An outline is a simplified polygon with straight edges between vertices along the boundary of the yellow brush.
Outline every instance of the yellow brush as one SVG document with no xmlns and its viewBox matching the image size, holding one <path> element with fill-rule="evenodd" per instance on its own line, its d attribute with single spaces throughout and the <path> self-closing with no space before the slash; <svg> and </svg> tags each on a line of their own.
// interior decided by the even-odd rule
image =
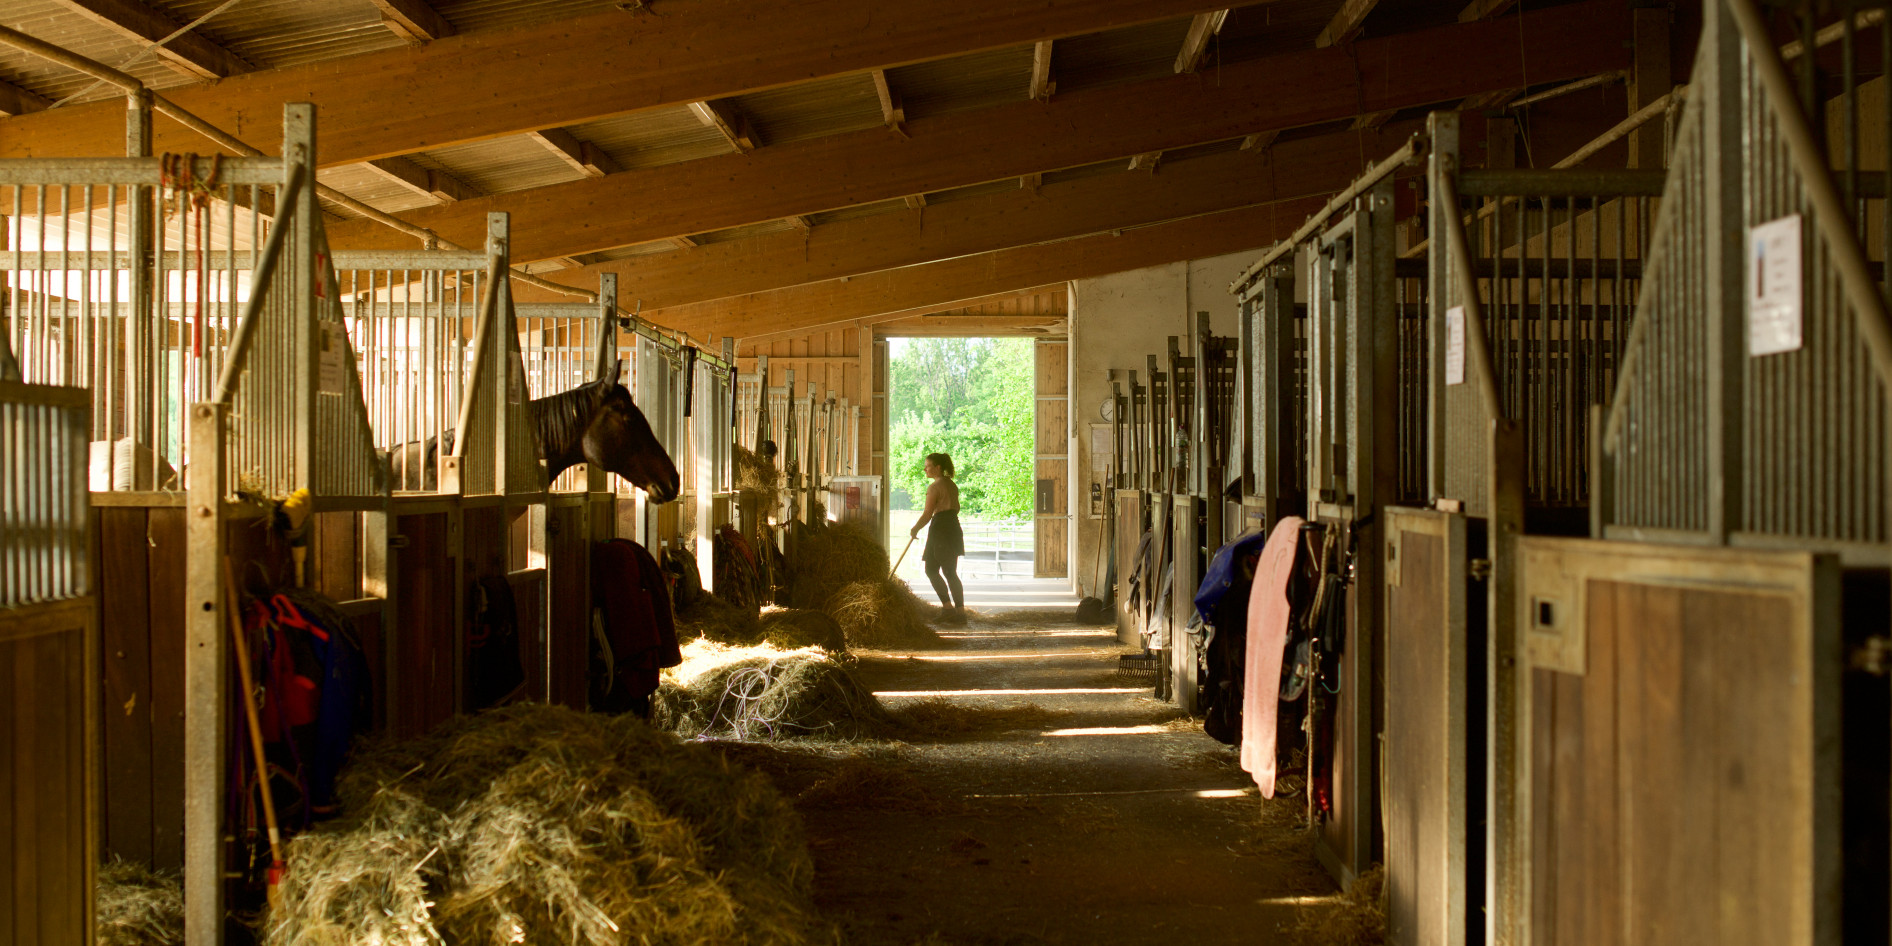
<svg viewBox="0 0 1892 946">
<path fill-rule="evenodd" d="M 281 511 L 287 523 L 287 533 L 290 543 L 297 587 L 303 587 L 306 581 L 307 535 L 306 525 L 313 512 L 310 493 L 307 488 L 295 490 L 282 504 Z"/>
</svg>

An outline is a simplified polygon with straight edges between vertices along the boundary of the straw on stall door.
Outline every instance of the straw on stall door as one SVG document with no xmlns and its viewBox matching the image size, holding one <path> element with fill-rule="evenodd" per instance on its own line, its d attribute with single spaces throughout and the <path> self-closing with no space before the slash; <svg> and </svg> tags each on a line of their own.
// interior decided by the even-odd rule
<svg viewBox="0 0 1892 946">
<path fill-rule="evenodd" d="M 280 906 L 281 895 L 280 882 L 284 868 L 279 829 L 264 749 L 261 725 L 254 701 L 254 689 L 246 639 L 240 614 L 234 571 L 227 555 L 224 562 L 227 601 L 242 689 L 243 705 L 247 720 L 252 752 L 257 771 L 272 861 L 268 874 L 267 902 L 273 914 Z"/>
<path fill-rule="evenodd" d="M 904 561 L 904 557 L 917 537 L 916 535 L 910 535 L 909 540 L 899 557 L 890 570 L 889 578 L 893 578 L 900 564 Z"/>
</svg>

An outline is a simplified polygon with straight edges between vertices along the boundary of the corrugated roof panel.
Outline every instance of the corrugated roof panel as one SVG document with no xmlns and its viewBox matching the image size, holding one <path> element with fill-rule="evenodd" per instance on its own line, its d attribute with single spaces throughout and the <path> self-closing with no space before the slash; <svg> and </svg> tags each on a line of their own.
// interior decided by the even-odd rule
<svg viewBox="0 0 1892 946">
<path fill-rule="evenodd" d="M 1234 9 L 1212 45 L 1203 65 L 1206 71 L 1217 61 L 1236 62 L 1309 49 L 1341 6 L 1341 0 L 1281 0 L 1277 2 Z M 1396 5 L 1403 7 L 1423 5 L 1417 0 Z"/>
<path fill-rule="evenodd" d="M 787 220 L 775 220 L 697 234 L 691 238 L 700 244 L 708 244 L 729 242 L 797 229 L 796 225 Z"/>
<path fill-rule="evenodd" d="M 1183 17 L 1070 38 L 1055 44 L 1051 75 L 1063 92 L 1158 78 L 1174 74 L 1174 65 L 1192 18 Z"/>
<path fill-rule="evenodd" d="M 447 173 L 483 194 L 507 193 L 583 179 L 583 175 L 534 139 L 521 135 L 445 147 L 408 155 L 415 163 L 430 170 Z"/>
<path fill-rule="evenodd" d="M 748 119 L 764 145 L 775 145 L 876 127 L 883 124 L 877 91 L 869 74 L 862 73 L 827 78 L 735 97 L 725 101 L 741 115 Z"/>
<path fill-rule="evenodd" d="M 241 0 L 199 27 L 198 32 L 259 68 L 276 68 L 326 60 L 405 45 L 401 39 L 383 25 L 378 10 L 366 0 Z M 216 9 L 224 0 L 165 0 L 153 4 L 182 25 Z"/>
<path fill-rule="evenodd" d="M 8 0 L 0 6 L 0 24 L 128 73 L 156 89 L 174 88 L 197 81 L 149 56 L 134 64 L 126 65 L 145 46 L 76 14 L 51 0 Z M 0 79 L 56 102 L 96 84 L 93 79 L 10 47 L 0 47 Z M 121 96 L 123 92 L 101 83 L 74 101 L 91 101 Z"/>
<path fill-rule="evenodd" d="M 590 14 L 626 6 L 624 0 L 433 0 L 434 9 L 461 31 L 466 32 L 504 30 Z M 626 18 L 640 15 L 626 10 Z"/>
<path fill-rule="evenodd" d="M 420 194 L 361 164 L 351 164 L 317 170 L 317 179 L 321 183 L 334 188 L 381 211 L 394 214 L 413 209 L 437 206 L 439 201 L 430 196 Z M 352 217 L 354 213 L 344 208 L 330 207 L 335 213 Z"/>
<path fill-rule="evenodd" d="M 897 212 L 908 212 L 903 199 L 894 199 L 849 207 L 807 215 L 813 225 L 827 224 Z"/>
<path fill-rule="evenodd" d="M 597 145 L 626 169 L 646 168 L 732 153 L 735 149 L 718 131 L 704 125 L 687 106 L 647 110 L 608 119 L 571 126 L 566 129 L 580 139 Z"/>
<path fill-rule="evenodd" d="M 1026 45 L 904 66 L 888 70 L 889 86 L 900 95 L 909 118 L 920 118 L 969 109 L 1021 101 L 1028 98 L 1034 47 Z M 1054 46 L 1053 76 L 1056 72 L 1056 50 Z"/>
</svg>

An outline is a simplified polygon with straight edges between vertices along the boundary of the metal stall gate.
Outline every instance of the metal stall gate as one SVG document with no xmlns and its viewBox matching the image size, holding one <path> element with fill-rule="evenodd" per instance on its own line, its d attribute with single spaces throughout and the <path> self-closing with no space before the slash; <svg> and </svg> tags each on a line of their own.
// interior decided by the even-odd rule
<svg viewBox="0 0 1892 946">
<path fill-rule="evenodd" d="M 1473 690 L 1460 696 L 1432 693 L 1410 665 L 1388 663 L 1389 717 L 1439 713 L 1458 730 L 1425 736 L 1416 751 L 1388 737 L 1388 756 L 1406 758 L 1443 737 L 1468 749 L 1454 771 L 1480 780 L 1471 789 L 1473 817 L 1450 819 L 1448 845 L 1466 850 L 1458 861 L 1426 860 L 1425 853 L 1393 849 L 1415 837 L 1408 826 L 1389 823 L 1389 883 L 1396 917 L 1413 925 L 1393 930 L 1401 943 L 1431 943 L 1462 925 L 1463 936 L 1515 943 L 1523 886 L 1520 863 L 1526 756 L 1519 753 L 1517 730 L 1526 707 L 1515 664 L 1514 592 L 1520 573 L 1514 545 L 1523 534 L 1580 535 L 1589 529 L 1594 477 L 1590 460 L 1593 412 L 1615 383 L 1641 280 L 1651 200 L 1661 192 L 1663 173 L 1655 170 L 1526 170 L 1461 168 L 1457 115 L 1435 113 L 1430 122 L 1430 325 L 1427 334 L 1429 452 L 1426 475 L 1437 509 L 1466 519 L 1462 558 L 1477 587 L 1462 634 L 1480 654 L 1465 674 Z M 1422 639 L 1461 636 L 1461 631 L 1417 610 L 1390 610 L 1389 634 Z M 1389 803 L 1424 820 L 1444 816 L 1424 807 L 1425 785 L 1390 778 Z M 1454 892 L 1450 913 L 1433 913 L 1420 892 L 1442 889 Z"/>
<path fill-rule="evenodd" d="M 87 524 L 89 514 L 86 475 L 90 396 L 84 389 L 0 381 L 0 438 L 8 459 L 0 475 L 0 943 L 90 943 L 93 937 L 92 900 L 98 843 L 98 653 Z M 0 372 L 6 371 L 7 345 L 0 339 Z"/>
<path fill-rule="evenodd" d="M 1861 230 L 1887 221 L 1881 191 L 1840 185 L 1831 167 L 1860 178 L 1850 155 L 1825 154 L 1762 15 L 1749 0 L 1713 0 L 1708 13 L 1633 326 L 1598 453 L 1595 528 L 1602 537 L 1643 542 L 1525 543 L 1516 604 L 1520 755 L 1529 761 L 1517 923 L 1535 944 L 1644 942 L 1689 935 L 1731 944 L 1885 940 L 1885 718 L 1841 717 L 1841 702 L 1883 687 L 1870 666 L 1848 672 L 1847 650 L 1884 638 L 1891 439 L 1892 330 Z M 1845 128 L 1856 129 L 1848 65 Z M 1873 116 L 1883 134 L 1892 116 Z"/>
</svg>

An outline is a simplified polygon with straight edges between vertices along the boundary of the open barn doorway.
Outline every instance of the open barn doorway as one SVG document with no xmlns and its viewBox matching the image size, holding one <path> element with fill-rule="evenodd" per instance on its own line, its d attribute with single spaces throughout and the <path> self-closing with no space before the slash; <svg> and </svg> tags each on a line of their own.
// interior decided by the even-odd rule
<svg viewBox="0 0 1892 946">
<path fill-rule="evenodd" d="M 961 579 L 972 582 L 1027 578 L 1035 574 L 1035 457 L 1034 348 L 1032 339 L 979 337 L 894 338 L 887 341 L 889 547 L 898 557 L 923 509 L 928 481 L 923 473 L 928 453 L 949 454 L 959 492 L 966 551 L 958 566 Z M 920 555 L 928 534 L 924 529 L 896 572 L 917 589 L 928 588 Z"/>
</svg>

